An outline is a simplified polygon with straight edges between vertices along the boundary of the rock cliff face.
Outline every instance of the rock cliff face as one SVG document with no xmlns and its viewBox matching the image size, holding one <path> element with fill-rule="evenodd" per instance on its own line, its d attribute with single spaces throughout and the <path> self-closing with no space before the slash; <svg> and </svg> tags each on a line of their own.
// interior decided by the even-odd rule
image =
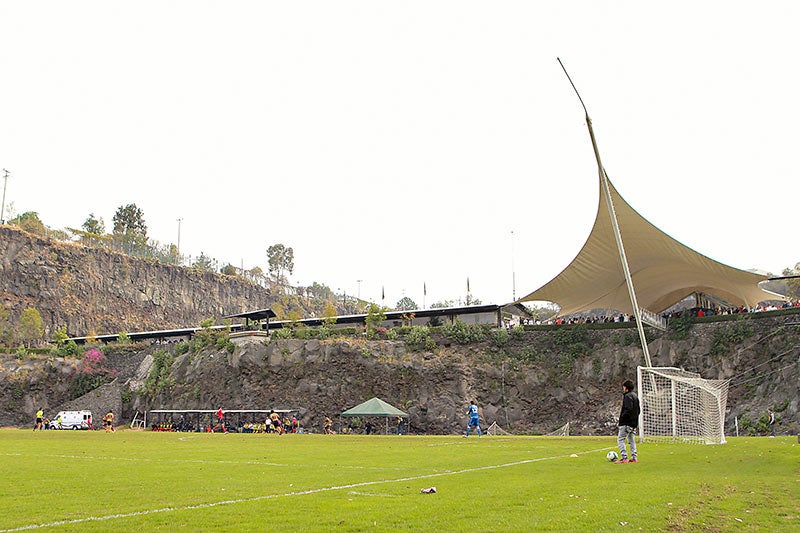
<svg viewBox="0 0 800 533">
<path fill-rule="evenodd" d="M 560 331 L 525 331 L 501 347 L 492 341 L 450 346 L 442 338 L 434 351 L 412 351 L 401 341 L 371 341 L 357 337 L 334 340 L 279 340 L 237 339 L 232 352 L 211 347 L 171 357 L 157 389 L 145 387 L 156 359 L 175 354 L 171 345 L 108 350 L 108 366 L 118 370 L 117 382 L 69 402 L 70 380 L 80 372 L 80 362 L 42 357 L 23 362 L 7 355 L 0 370 L 0 424 L 29 424 L 37 407 L 45 406 L 51 414 L 65 406 L 103 411 L 113 408 L 123 421 L 130 420 L 135 410 L 170 409 L 299 409 L 303 426 L 319 432 L 323 415 L 333 416 L 375 395 L 408 412 L 411 433 L 456 433 L 464 430 L 467 401 L 478 400 L 483 422 L 519 432 L 547 433 L 569 421 L 573 435 L 612 435 L 619 409 L 621 381 L 635 378 L 641 355 L 634 330 L 587 330 L 583 338 L 564 341 L 568 327 Z M 750 334 L 721 350 L 711 349 L 731 323 L 695 323 L 686 339 L 676 341 L 663 334 L 649 343 L 654 365 L 684 367 L 710 379 L 731 379 L 726 426 L 729 435 L 733 433 L 734 418 L 756 420 L 770 407 L 779 408 L 779 433 L 796 433 L 800 428 L 798 422 L 800 371 L 796 350 L 800 328 L 784 325 L 786 316 L 748 318 Z"/>
<path fill-rule="evenodd" d="M 65 325 L 70 336 L 138 331 L 196 326 L 203 320 L 270 306 L 270 297 L 267 289 L 237 277 L 220 275 L 211 272 L 162 264 L 100 249 L 46 240 L 10 226 L 0 226 L 0 304 L 11 313 L 11 322 L 16 322 L 25 308 L 34 307 L 39 310 L 45 325 L 45 337 L 49 339 L 56 329 Z"/>
<path fill-rule="evenodd" d="M 116 380 L 87 393 L 82 361 L 48 356 L 0 356 L 0 425 L 28 425 L 40 406 L 50 415 L 62 409 L 91 409 L 99 417 L 111 408 L 124 423 L 139 409 L 299 409 L 303 425 L 318 431 L 323 415 L 333 416 L 375 395 L 408 412 L 412 433 L 452 433 L 464 430 L 466 402 L 478 400 L 484 423 L 498 422 L 505 429 L 544 434 L 570 421 L 573 434 L 611 434 L 618 414 L 621 381 L 634 378 L 642 357 L 634 329 L 607 330 L 565 327 L 554 330 L 516 332 L 502 342 L 497 339 L 462 345 L 437 336 L 434 350 L 414 351 L 401 341 L 354 339 L 319 340 L 237 339 L 233 349 L 176 350 L 177 345 L 104 346 L 107 367 L 117 371 Z M 36 307 L 41 313 L 50 337 L 56 328 L 66 325 L 70 334 L 113 333 L 196 325 L 206 318 L 271 306 L 270 296 L 265 289 L 241 279 L 150 262 L 107 251 L 48 241 L 4 225 L 0 230 L 0 304 L 10 311 L 14 323 L 25 307 Z M 782 433 L 797 432 L 800 374 L 796 348 L 800 342 L 800 326 L 786 325 L 787 317 L 797 323 L 798 314 L 766 313 L 731 322 L 697 321 L 681 341 L 655 332 L 649 348 L 655 366 L 679 366 L 711 379 L 732 379 L 728 402 L 727 426 L 731 432 L 735 416 L 757 420 L 770 406 L 778 408 Z M 154 364 L 159 386 L 152 387 Z"/>
</svg>

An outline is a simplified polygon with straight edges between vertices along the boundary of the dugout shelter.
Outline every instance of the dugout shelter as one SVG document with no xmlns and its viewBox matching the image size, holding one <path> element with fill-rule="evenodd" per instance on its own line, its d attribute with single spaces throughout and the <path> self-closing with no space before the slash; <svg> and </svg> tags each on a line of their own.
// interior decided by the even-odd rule
<svg viewBox="0 0 800 533">
<path fill-rule="evenodd" d="M 145 428 L 160 425 L 168 421 L 175 423 L 182 419 L 187 423 L 191 431 L 204 432 L 206 427 L 213 426 L 217 423 L 217 409 L 158 409 L 148 411 L 145 415 L 144 424 Z M 223 408 L 223 412 L 226 419 L 232 426 L 237 427 L 245 423 L 262 423 L 268 415 L 273 412 L 277 413 L 282 417 L 294 413 L 298 413 L 299 409 L 237 409 L 227 410 Z"/>
</svg>

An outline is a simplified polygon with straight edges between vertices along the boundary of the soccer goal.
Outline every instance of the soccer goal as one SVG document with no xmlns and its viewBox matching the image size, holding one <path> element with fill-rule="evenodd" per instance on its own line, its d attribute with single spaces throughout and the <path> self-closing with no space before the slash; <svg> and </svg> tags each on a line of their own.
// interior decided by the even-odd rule
<svg viewBox="0 0 800 533">
<path fill-rule="evenodd" d="M 672 367 L 637 367 L 638 388 L 641 400 L 641 408 L 639 429 L 640 441 L 681 442 L 716 444 L 725 443 L 724 426 L 729 380 L 711 380 L 701 378 L 699 374 Z"/>
<path fill-rule="evenodd" d="M 488 436 L 506 435 L 510 435 L 510 433 L 504 430 L 498 425 L 496 421 L 495 421 L 486 429 L 485 434 Z"/>
<path fill-rule="evenodd" d="M 570 424 L 568 421 L 567 423 L 551 432 L 546 434 L 546 436 L 570 436 Z"/>
</svg>

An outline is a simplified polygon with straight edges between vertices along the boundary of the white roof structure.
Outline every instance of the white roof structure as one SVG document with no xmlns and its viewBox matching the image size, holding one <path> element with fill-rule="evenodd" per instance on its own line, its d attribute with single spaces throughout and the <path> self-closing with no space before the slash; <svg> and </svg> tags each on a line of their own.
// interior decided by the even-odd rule
<svg viewBox="0 0 800 533">
<path fill-rule="evenodd" d="M 764 300 L 784 299 L 779 295 L 762 289 L 757 285 L 768 277 L 728 266 L 711 259 L 682 244 L 657 228 L 638 213 L 627 203 L 608 180 L 608 185 L 639 306 L 658 314 L 693 293 L 708 293 L 722 298 L 733 305 L 754 306 Z M 559 316 L 592 309 L 605 309 L 634 314 L 614 234 L 601 173 L 598 212 L 591 232 L 585 244 L 573 261 L 558 275 L 542 287 L 523 297 L 519 301 L 549 301 L 560 305 Z"/>
</svg>

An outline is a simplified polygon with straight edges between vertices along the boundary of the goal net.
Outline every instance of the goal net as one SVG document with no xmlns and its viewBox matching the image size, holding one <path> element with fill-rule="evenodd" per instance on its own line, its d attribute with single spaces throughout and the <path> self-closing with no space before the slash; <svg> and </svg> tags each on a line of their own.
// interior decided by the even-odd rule
<svg viewBox="0 0 800 533">
<path fill-rule="evenodd" d="M 498 425 L 496 421 L 495 421 L 486 429 L 485 434 L 488 436 L 495 435 L 493 436 L 502 435 L 510 435 L 510 433 L 504 430 Z"/>
<path fill-rule="evenodd" d="M 638 388 L 641 401 L 641 409 L 639 429 L 640 441 L 675 441 L 711 444 L 725 444 L 724 426 L 729 380 L 711 380 L 701 378 L 699 374 L 672 367 L 637 367 Z"/>
<path fill-rule="evenodd" d="M 551 432 L 546 434 L 546 436 L 569 436 L 570 424 L 568 421 L 567 423 Z"/>
</svg>

